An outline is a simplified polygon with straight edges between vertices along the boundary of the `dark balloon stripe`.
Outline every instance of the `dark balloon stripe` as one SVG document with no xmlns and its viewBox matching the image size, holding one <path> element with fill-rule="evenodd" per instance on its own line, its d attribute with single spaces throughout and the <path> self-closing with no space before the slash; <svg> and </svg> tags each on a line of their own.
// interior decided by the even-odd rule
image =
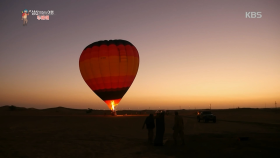
<svg viewBox="0 0 280 158">
<path fill-rule="evenodd" d="M 90 48 L 92 48 L 94 46 L 98 46 L 105 45 L 109 46 L 110 44 L 121 45 L 125 45 L 123 46 L 127 45 L 131 45 L 134 46 L 133 44 L 128 41 L 124 40 L 101 40 L 103 41 L 98 41 L 91 44 L 86 47 L 85 49 Z"/>
<path fill-rule="evenodd" d="M 127 88 L 118 89 L 106 90 L 100 90 L 94 91 L 95 94 L 99 96 L 102 100 L 111 100 L 120 99 L 124 96 L 127 91 L 128 91 L 129 87 Z"/>
<path fill-rule="evenodd" d="M 134 80 L 135 76 L 129 75 L 126 76 L 111 76 L 100 78 L 102 77 L 98 78 L 93 78 L 85 80 L 85 81 L 92 90 L 99 90 L 106 89 L 104 85 L 103 89 L 101 86 L 97 87 L 98 82 L 99 83 L 105 84 L 104 83 L 105 80 L 102 80 L 105 78 L 106 80 L 110 80 L 112 90 L 114 88 L 119 88 L 130 87 Z M 120 87 L 119 84 L 119 78 L 123 79 L 122 80 L 123 85 L 125 85 L 126 86 Z M 95 83 L 96 85 L 94 85 Z"/>
</svg>

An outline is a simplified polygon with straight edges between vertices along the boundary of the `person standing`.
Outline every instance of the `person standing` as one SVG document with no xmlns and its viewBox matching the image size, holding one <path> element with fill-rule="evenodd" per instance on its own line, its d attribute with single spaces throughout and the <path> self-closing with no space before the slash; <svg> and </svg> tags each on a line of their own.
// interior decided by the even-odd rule
<svg viewBox="0 0 280 158">
<path fill-rule="evenodd" d="M 173 135 L 174 141 L 174 145 L 177 145 L 177 135 L 179 134 L 182 141 L 182 145 L 185 145 L 184 138 L 184 124 L 183 119 L 180 115 L 179 117 L 177 110 L 175 113 L 174 123 L 173 130 L 174 130 Z"/>
<path fill-rule="evenodd" d="M 143 128 L 144 130 L 145 124 L 148 131 L 148 139 L 151 144 L 152 144 L 154 132 L 153 131 L 154 127 L 155 129 L 154 119 L 154 115 L 152 114 L 150 114 L 146 119 L 143 125 L 142 130 Z"/>
<path fill-rule="evenodd" d="M 165 113 L 163 111 L 162 113 L 158 113 L 156 119 L 156 135 L 154 143 L 155 146 L 162 146 L 163 144 L 163 138 L 165 130 L 165 122 L 164 117 Z"/>
</svg>

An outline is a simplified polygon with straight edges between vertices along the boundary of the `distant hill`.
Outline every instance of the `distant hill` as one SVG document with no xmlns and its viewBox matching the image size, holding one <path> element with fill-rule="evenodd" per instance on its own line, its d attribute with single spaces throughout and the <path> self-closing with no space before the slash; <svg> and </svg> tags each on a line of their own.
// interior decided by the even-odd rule
<svg viewBox="0 0 280 158">
<path fill-rule="evenodd" d="M 13 105 L 6 105 L 1 107 L 0 106 L 0 111 L 20 111 L 29 110 L 27 108 L 21 107 L 17 107 Z"/>
<path fill-rule="evenodd" d="M 42 109 L 42 111 L 55 112 L 70 112 L 81 111 L 85 111 L 85 109 L 74 109 L 62 107 L 56 107 L 52 108 Z"/>
</svg>

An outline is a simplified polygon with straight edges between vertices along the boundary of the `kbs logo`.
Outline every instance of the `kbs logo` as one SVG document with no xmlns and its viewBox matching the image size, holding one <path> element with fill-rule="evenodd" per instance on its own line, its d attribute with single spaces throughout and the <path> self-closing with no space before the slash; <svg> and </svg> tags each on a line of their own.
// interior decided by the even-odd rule
<svg viewBox="0 0 280 158">
<path fill-rule="evenodd" d="M 261 12 L 245 12 L 245 17 L 248 18 L 261 18 L 262 17 Z"/>
</svg>

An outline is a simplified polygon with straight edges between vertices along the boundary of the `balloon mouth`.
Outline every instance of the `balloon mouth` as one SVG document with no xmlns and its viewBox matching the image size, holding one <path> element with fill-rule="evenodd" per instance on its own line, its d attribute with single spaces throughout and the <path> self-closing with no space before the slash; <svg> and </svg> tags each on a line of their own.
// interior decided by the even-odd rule
<svg viewBox="0 0 280 158">
<path fill-rule="evenodd" d="M 104 101 L 107 105 L 109 109 L 113 112 L 117 110 L 117 107 L 121 99 L 115 99 L 113 100 L 106 100 Z"/>
</svg>

